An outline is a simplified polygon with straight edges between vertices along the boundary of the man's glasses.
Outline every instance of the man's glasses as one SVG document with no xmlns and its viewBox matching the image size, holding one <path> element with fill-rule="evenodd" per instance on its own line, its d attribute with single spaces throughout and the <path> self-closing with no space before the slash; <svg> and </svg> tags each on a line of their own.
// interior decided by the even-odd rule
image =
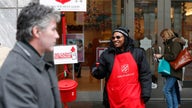
<svg viewBox="0 0 192 108">
<path fill-rule="evenodd" d="M 115 38 L 118 39 L 119 39 L 123 36 L 115 36 L 117 37 L 112 36 L 112 40 L 114 40 Z"/>
</svg>

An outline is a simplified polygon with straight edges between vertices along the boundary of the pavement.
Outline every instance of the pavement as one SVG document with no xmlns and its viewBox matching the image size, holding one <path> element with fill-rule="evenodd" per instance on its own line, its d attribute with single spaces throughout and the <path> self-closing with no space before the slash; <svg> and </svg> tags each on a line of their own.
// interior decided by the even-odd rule
<svg viewBox="0 0 192 108">
<path fill-rule="evenodd" d="M 98 91 L 91 91 L 93 92 L 88 91 L 84 91 L 82 92 L 78 92 L 77 95 L 77 99 L 75 101 L 67 103 L 68 107 L 69 108 L 104 108 L 104 106 L 102 104 L 102 93 Z M 146 105 L 146 108 L 166 108 L 166 102 L 164 96 L 163 97 L 161 93 L 156 94 L 154 90 L 152 92 L 153 97 L 150 99 Z M 178 108 L 192 108 L 192 99 L 190 98 L 184 98 L 182 97 L 181 100 L 181 106 Z M 191 91 L 191 87 L 190 89 L 185 90 L 185 88 L 183 92 L 187 93 L 185 94 L 182 93 L 181 97 L 182 96 L 186 95 L 187 94 L 192 92 L 188 92 Z M 188 95 L 191 96 L 192 98 L 192 95 Z M 156 96 L 153 95 L 155 94 Z M 156 92 L 158 92 L 157 90 Z"/>
</svg>

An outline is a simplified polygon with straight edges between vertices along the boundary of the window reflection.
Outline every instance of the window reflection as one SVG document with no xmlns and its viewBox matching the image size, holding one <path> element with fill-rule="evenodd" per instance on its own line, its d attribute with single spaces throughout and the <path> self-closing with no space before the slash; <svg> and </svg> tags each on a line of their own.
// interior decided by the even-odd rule
<svg viewBox="0 0 192 108">
<path fill-rule="evenodd" d="M 187 41 L 187 43 L 186 48 L 187 46 L 187 45 L 192 44 L 192 25 L 191 21 L 192 17 L 192 1 L 190 2 L 173 2 L 172 0 L 171 4 L 172 2 L 172 11 L 173 9 L 172 16 L 173 16 L 171 20 L 172 29 L 182 37 L 186 39 Z M 192 76 L 191 71 L 192 67 L 192 63 L 191 63 L 186 66 L 185 65 L 184 74 L 184 79 L 182 80 L 187 81 L 192 81 Z"/>
<path fill-rule="evenodd" d="M 0 42 L 2 45 L 10 48 L 13 47 L 13 46 L 15 42 L 16 25 L 16 10 L 14 9 L 0 9 L 1 16 L 0 17 Z"/>
<path fill-rule="evenodd" d="M 0 0 L 0 8 L 11 7 L 16 7 L 17 0 Z"/>
</svg>

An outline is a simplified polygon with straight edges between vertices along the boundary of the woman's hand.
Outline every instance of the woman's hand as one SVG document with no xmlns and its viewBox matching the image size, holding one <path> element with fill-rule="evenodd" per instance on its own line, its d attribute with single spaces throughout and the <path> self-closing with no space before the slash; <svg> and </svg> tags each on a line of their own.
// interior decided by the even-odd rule
<svg viewBox="0 0 192 108">
<path fill-rule="evenodd" d="M 154 57 L 160 59 L 158 58 L 162 58 L 163 55 L 161 54 L 154 54 Z"/>
</svg>

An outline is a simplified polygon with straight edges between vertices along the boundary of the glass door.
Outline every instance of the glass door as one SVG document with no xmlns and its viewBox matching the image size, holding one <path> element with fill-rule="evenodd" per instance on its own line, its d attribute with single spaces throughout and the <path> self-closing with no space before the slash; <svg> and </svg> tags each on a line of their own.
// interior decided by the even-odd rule
<svg viewBox="0 0 192 108">
<path fill-rule="evenodd" d="M 176 2 L 173 0 L 171 2 L 171 28 L 177 33 L 179 37 L 184 38 L 186 40 L 186 44 L 185 47 L 191 46 L 192 42 L 192 25 L 191 21 L 192 17 L 192 0 L 181 0 Z M 192 63 L 191 63 L 187 65 L 183 68 L 183 82 L 181 84 L 182 88 L 181 91 L 181 99 L 184 100 L 192 100 L 192 93 L 188 91 L 190 91 L 192 87 Z"/>
<path fill-rule="evenodd" d="M 135 3 L 134 12 L 134 36 L 133 38 L 137 41 L 136 46 L 144 48 L 146 52 L 148 62 L 149 62 L 152 73 L 152 78 L 153 82 L 152 85 L 152 96 L 151 100 L 165 100 L 164 95 L 162 91 L 165 80 L 157 71 L 157 67 L 158 63 L 154 60 L 153 55 L 153 53 L 161 53 L 163 50 L 162 40 L 160 36 L 159 35 L 161 31 L 165 28 L 169 28 L 171 29 L 179 35 L 179 37 L 185 38 L 186 42 L 186 47 L 192 43 L 192 24 L 190 20 L 192 17 L 192 0 L 139 0 L 135 0 L 134 5 Z M 190 92 L 188 92 L 192 87 L 191 83 L 192 79 L 192 75 L 191 71 L 192 69 L 192 63 L 188 65 L 183 69 L 183 82 L 180 82 L 181 86 L 180 90 L 181 94 L 181 99 L 184 100 L 192 100 Z M 128 25 L 132 23 L 128 21 Z M 128 2 L 128 6 L 130 5 Z"/>
<path fill-rule="evenodd" d="M 153 55 L 155 53 L 161 53 L 161 47 L 162 46 L 158 45 L 158 15 L 157 17 L 158 13 L 157 8 L 158 8 L 158 4 L 157 0 L 136 0 L 135 3 L 135 14 L 134 22 L 135 20 L 134 27 L 134 39 L 135 39 L 137 43 L 136 44 L 137 47 L 140 47 L 145 49 L 148 62 L 149 62 L 152 74 L 152 82 L 153 80 L 152 87 L 152 100 L 163 100 L 164 96 L 162 92 L 162 88 L 164 80 L 163 79 L 158 73 L 157 71 L 157 67 L 158 63 L 154 60 Z"/>
</svg>

